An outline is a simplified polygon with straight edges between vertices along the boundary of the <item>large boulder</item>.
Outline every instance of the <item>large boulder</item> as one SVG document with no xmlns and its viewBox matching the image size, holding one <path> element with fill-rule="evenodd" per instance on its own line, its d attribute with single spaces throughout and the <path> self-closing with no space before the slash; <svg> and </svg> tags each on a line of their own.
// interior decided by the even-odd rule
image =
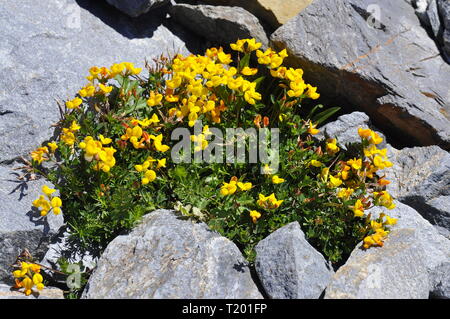
<svg viewBox="0 0 450 319">
<path fill-rule="evenodd" d="M 212 41 L 227 44 L 234 42 L 239 39 L 248 38 L 254 38 L 265 46 L 268 46 L 268 39 L 263 28 L 260 24 L 257 18 L 247 11 L 239 7 L 200 5 L 178 4 L 171 7 L 171 15 L 175 21 L 201 36 Z"/>
<path fill-rule="evenodd" d="M 439 12 L 441 16 L 443 21 L 442 22 L 444 26 L 444 31 L 442 36 L 443 38 L 444 54 L 446 54 L 447 59 L 450 63 L 450 2 L 447 0 L 439 0 Z"/>
<path fill-rule="evenodd" d="M 325 299 L 426 299 L 429 295 L 429 282 L 424 261 L 425 254 L 423 248 L 418 249 L 416 242 L 418 237 L 414 229 L 402 229 L 391 232 L 383 247 L 372 248 L 368 250 L 362 250 L 359 246 L 354 250 L 345 265 L 339 268 L 326 290 Z"/>
<path fill-rule="evenodd" d="M 28 177 L 18 178 L 24 175 L 23 171 L 16 169 L 21 167 L 19 163 L 14 165 L 8 166 L 0 165 L 0 273 L 0 282 L 11 284 L 13 280 L 10 266 L 14 263 L 17 257 L 24 249 L 28 249 L 31 254 L 38 260 L 43 257 L 47 250 L 52 237 L 56 234 L 63 223 L 63 215 L 58 215 L 50 214 L 45 217 L 41 217 L 38 211 L 32 210 L 32 201 L 39 197 L 42 193 L 41 188 L 44 184 L 52 187 L 51 184 L 42 179 L 37 180 L 33 180 Z"/>
<path fill-rule="evenodd" d="M 245 260 L 236 246 L 229 240 L 212 231 L 203 223 L 198 223 L 188 220 L 184 220 L 173 211 L 159 210 L 146 215 L 140 225 L 127 235 L 119 236 L 110 243 L 98 261 L 97 267 L 90 278 L 82 298 L 186 298 L 191 299 L 202 298 L 245 299 L 262 298 L 250 275 L 250 271 Z"/>
<path fill-rule="evenodd" d="M 375 125 L 387 133 L 393 132 L 411 145 L 430 145 L 437 144 L 446 149 L 450 149 L 450 92 L 447 87 L 450 80 L 450 66 L 441 57 L 435 43 L 421 26 L 412 6 L 403 1 L 358 0 L 329 1 L 325 0 L 315 0 L 311 5 L 276 31 L 271 37 L 272 45 L 281 50 L 287 48 L 289 56 L 287 62 L 294 66 L 303 68 L 308 82 L 318 86 L 321 93 L 328 99 L 350 105 L 367 113 Z"/>
<path fill-rule="evenodd" d="M 365 298 L 427 298 L 431 296 L 441 298 L 450 298 L 450 241 L 439 234 L 434 227 L 412 208 L 396 201 L 396 208 L 387 212 L 390 216 L 398 219 L 397 224 L 393 226 L 384 246 L 363 250 L 361 244 L 357 246 L 344 266 L 338 269 L 331 283 L 326 290 L 325 298 Z M 375 207 L 368 211 L 376 219 L 382 211 L 386 213 L 385 209 Z"/>
<path fill-rule="evenodd" d="M 427 147 L 423 147 L 405 148 L 398 151 L 390 147 L 389 157 L 395 166 L 384 170 L 392 184 L 387 186 L 387 190 L 400 201 L 416 209 L 420 214 L 434 225 L 450 230 L 450 154 L 437 146 L 431 146 Z"/>
<path fill-rule="evenodd" d="M 298 222 L 293 222 L 279 229 L 258 243 L 256 247 L 256 257 L 255 264 L 256 270 L 265 291 L 270 298 L 277 299 L 318 299 L 321 295 L 329 283 L 334 272 L 326 261 L 322 254 L 317 251 L 307 242 Z"/>
<path fill-rule="evenodd" d="M 0 63 L 0 163 L 10 161 L 29 152 L 53 134 L 53 130 L 50 126 L 58 120 L 59 112 L 55 99 L 64 99 L 73 98 L 74 94 L 87 82 L 85 78 L 91 65 L 108 66 L 114 63 L 125 61 L 135 62 L 139 66 L 143 66 L 145 58 L 150 61 L 161 53 L 188 52 L 183 41 L 162 24 L 164 17 L 160 17 L 160 12 L 151 12 L 144 16 L 134 19 L 118 12 L 102 1 L 73 0 L 57 1 L 41 1 L 25 0 L 20 2 L 3 0 L 0 4 Z"/>
<path fill-rule="evenodd" d="M 115 7 L 121 11 L 132 17 L 137 17 L 149 11 L 153 8 L 166 4 L 170 2 L 170 0 L 106 0 L 107 2 Z"/>
<path fill-rule="evenodd" d="M 285 23 L 307 7 L 314 0 L 248 0 L 244 1 L 240 0 L 203 0 L 204 3 L 218 5 L 239 6 L 247 10 L 266 23 L 274 30 L 276 29 Z"/>
</svg>

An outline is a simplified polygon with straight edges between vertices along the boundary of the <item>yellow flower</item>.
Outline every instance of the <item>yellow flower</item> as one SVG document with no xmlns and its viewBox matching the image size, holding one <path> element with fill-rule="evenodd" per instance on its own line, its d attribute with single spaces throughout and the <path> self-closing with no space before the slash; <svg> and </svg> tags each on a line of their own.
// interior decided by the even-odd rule
<svg viewBox="0 0 450 319">
<path fill-rule="evenodd" d="M 112 140 L 111 138 L 106 138 L 102 135 L 99 135 L 99 139 L 102 144 L 105 145 L 109 144 L 113 141 Z"/>
<path fill-rule="evenodd" d="M 72 100 L 66 102 L 66 106 L 68 109 L 72 109 L 77 108 L 82 104 L 82 99 L 81 99 L 77 97 Z"/>
<path fill-rule="evenodd" d="M 229 183 L 223 182 L 223 186 L 222 186 L 220 191 L 223 196 L 225 196 L 234 194 L 237 190 L 237 184 L 236 180 L 231 179 Z"/>
<path fill-rule="evenodd" d="M 311 166 L 317 167 L 321 167 L 322 165 L 323 164 L 319 161 L 315 160 L 311 160 L 310 163 Z"/>
<path fill-rule="evenodd" d="M 354 193 L 354 189 L 350 188 L 345 189 L 344 187 L 342 190 L 341 188 L 337 194 L 337 197 L 347 199 Z"/>
<path fill-rule="evenodd" d="M 388 225 L 395 225 L 397 223 L 397 219 L 395 218 L 391 218 L 391 217 L 386 215 L 385 217 L 386 219 L 385 224 Z"/>
<path fill-rule="evenodd" d="M 42 192 L 46 195 L 49 196 L 55 192 L 56 192 L 56 189 L 53 189 L 49 187 L 46 185 L 45 184 L 42 188 Z"/>
<path fill-rule="evenodd" d="M 57 143 L 55 142 L 50 142 L 47 144 L 50 148 L 52 153 L 54 153 L 58 147 Z"/>
<path fill-rule="evenodd" d="M 149 183 L 149 182 L 153 182 L 156 178 L 156 172 L 152 170 L 147 170 L 144 174 L 145 177 L 142 180 L 142 184 L 145 185 Z"/>
<path fill-rule="evenodd" d="M 278 175 L 274 175 L 272 178 L 272 183 L 276 184 L 280 184 L 284 182 L 286 180 L 284 179 L 279 177 Z"/>
<path fill-rule="evenodd" d="M 319 133 L 321 131 L 317 129 L 316 130 L 317 124 L 314 124 L 310 121 L 307 122 L 308 127 L 308 131 L 307 132 L 312 135 L 315 135 Z"/>
<path fill-rule="evenodd" d="M 364 214 L 364 207 L 361 201 L 361 200 L 358 199 L 355 204 L 353 208 L 354 216 L 357 217 L 362 217 Z"/>
<path fill-rule="evenodd" d="M 50 158 L 46 157 L 49 152 L 47 147 L 41 147 L 31 152 L 31 156 L 33 160 L 40 164 L 44 161 L 48 160 Z"/>
<path fill-rule="evenodd" d="M 337 140 L 333 138 L 331 138 L 327 140 L 326 149 L 329 154 L 333 155 L 337 153 L 340 149 L 337 145 Z"/>
<path fill-rule="evenodd" d="M 246 191 L 251 189 L 252 187 L 252 183 L 248 182 L 244 183 L 240 182 L 237 182 L 237 185 L 241 191 Z"/>
<path fill-rule="evenodd" d="M 393 210 L 396 206 L 394 202 L 393 203 L 393 199 L 390 194 L 386 191 L 382 191 L 380 192 L 376 192 L 372 193 L 374 194 L 375 205 L 382 206 L 383 206 L 391 210 L 392 208 Z"/>
<path fill-rule="evenodd" d="M 283 200 L 277 200 L 274 193 L 272 193 L 272 194 L 268 196 L 264 196 L 263 194 L 259 194 L 259 198 L 257 202 L 258 205 L 266 209 L 277 209 L 282 204 Z"/>
<path fill-rule="evenodd" d="M 256 68 L 251 68 L 247 66 L 245 67 L 241 70 L 241 72 L 242 74 L 247 76 L 251 76 L 255 75 L 258 71 L 258 69 Z"/>
<path fill-rule="evenodd" d="M 362 159 L 358 159 L 354 158 L 355 159 L 348 160 L 347 163 L 349 165 L 354 169 L 356 170 L 360 170 L 362 167 Z"/>
<path fill-rule="evenodd" d="M 165 168 L 166 166 L 166 160 L 167 162 L 166 158 L 162 158 L 164 159 L 158 160 L 157 168 L 156 166 L 157 169 L 163 167 Z"/>
<path fill-rule="evenodd" d="M 249 53 L 258 49 L 262 46 L 262 43 L 257 42 L 254 38 L 250 39 L 241 39 L 236 41 L 238 42 L 230 44 L 231 49 L 235 51 L 237 51 L 245 53 Z"/>
<path fill-rule="evenodd" d="M 156 106 L 157 105 L 161 102 L 163 98 L 162 94 L 154 94 L 156 93 L 152 91 L 151 90 L 149 99 L 147 101 L 147 105 L 150 107 Z"/>
<path fill-rule="evenodd" d="M 110 93 L 112 91 L 113 87 L 111 86 L 107 86 L 103 84 L 100 83 L 99 86 L 101 93 L 105 94 L 105 95 Z"/>
<path fill-rule="evenodd" d="M 339 187 L 343 182 L 340 178 L 334 177 L 331 175 L 329 175 L 329 180 L 328 187 L 333 188 Z"/>
<path fill-rule="evenodd" d="M 261 213 L 259 213 L 259 212 L 255 210 L 251 210 L 250 212 L 250 216 L 252 220 L 253 223 L 256 223 L 259 218 L 261 217 Z"/>
</svg>

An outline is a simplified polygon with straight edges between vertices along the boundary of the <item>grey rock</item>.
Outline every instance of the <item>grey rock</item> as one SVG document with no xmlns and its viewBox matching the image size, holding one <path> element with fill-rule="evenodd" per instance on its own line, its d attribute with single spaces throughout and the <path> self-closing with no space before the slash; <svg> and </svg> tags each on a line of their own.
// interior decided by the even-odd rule
<svg viewBox="0 0 450 319">
<path fill-rule="evenodd" d="M 443 31 L 443 25 L 441 22 L 439 14 L 438 5 L 438 0 L 431 0 L 427 10 L 426 13 L 429 25 L 433 35 L 437 39 L 439 38 Z"/>
<path fill-rule="evenodd" d="M 438 4 L 439 10 L 439 12 L 442 18 L 442 22 L 444 26 L 445 30 L 443 33 L 443 44 L 444 52 L 446 55 L 447 59 L 450 64 L 450 2 L 447 0 L 440 0 Z"/>
<path fill-rule="evenodd" d="M 195 223 L 189 220 L 184 220 L 172 211 L 162 210 L 157 210 L 145 216 L 141 224 L 133 230 L 130 234 L 117 237 L 108 246 L 98 261 L 97 267 L 91 276 L 84 292 L 82 298 L 168 298 L 172 299 L 185 298 L 191 299 L 202 298 L 222 298 L 226 299 L 245 298 L 263 298 L 253 282 L 246 262 L 239 250 L 232 242 L 212 231 L 203 223 Z"/>
<path fill-rule="evenodd" d="M 277 30 L 271 37 L 272 44 L 278 49 L 287 48 L 290 57 L 286 61 L 293 66 L 304 68 L 306 81 L 318 87 L 323 96 L 331 100 L 347 103 L 369 115 L 375 126 L 387 133 L 392 132 L 406 140 L 421 145 L 439 144 L 446 149 L 450 149 L 450 92 L 447 85 L 450 80 L 450 66 L 443 60 L 435 43 L 426 33 L 411 6 L 402 1 L 345 0 L 339 1 L 316 0 L 302 12 Z M 376 4 L 380 9 L 381 21 L 376 20 L 369 11 Z"/>
<path fill-rule="evenodd" d="M 430 284 L 424 262 L 425 254 L 424 248 L 417 244 L 419 237 L 414 229 L 399 229 L 391 232 L 383 247 L 371 248 L 365 251 L 359 247 L 354 250 L 344 266 L 340 267 L 335 274 L 331 283 L 326 290 L 325 299 L 426 299 L 429 295 Z"/>
<path fill-rule="evenodd" d="M 433 224 L 450 230 L 450 154 L 437 146 L 406 148 L 401 150 L 389 149 L 389 157 L 395 166 L 384 170 L 392 184 L 387 186 L 387 190 L 400 201 L 414 208 L 425 218 Z"/>
<path fill-rule="evenodd" d="M 320 128 L 320 132 L 316 135 L 318 139 L 329 138 L 337 138 L 338 142 L 341 146 L 345 147 L 346 144 L 350 144 L 357 143 L 361 141 L 361 139 L 358 133 L 358 128 L 362 128 L 365 129 L 370 128 L 374 130 L 383 138 L 383 142 L 379 145 L 383 148 L 386 144 L 386 138 L 384 135 L 371 125 L 369 116 L 362 112 L 353 112 L 350 114 L 346 114 L 341 116 L 336 120 L 332 122 L 328 123 Z"/>
<path fill-rule="evenodd" d="M 46 253 L 40 262 L 40 264 L 53 270 L 61 271 L 59 263 L 60 258 L 64 258 L 64 260 L 70 264 L 76 264 L 80 267 L 80 271 L 92 271 L 95 267 L 99 257 L 99 251 L 91 249 L 91 250 L 84 248 L 80 245 L 79 241 L 70 237 L 70 233 L 67 229 L 67 226 L 62 226 L 57 235 L 53 236 Z M 66 275 L 62 275 L 53 271 L 49 271 L 44 268 L 43 271 L 56 282 L 66 283 L 67 277 Z"/>
<path fill-rule="evenodd" d="M 64 299 L 63 292 L 62 290 L 57 288 L 51 287 L 45 287 L 42 291 L 37 291 L 28 296 L 27 296 L 22 292 L 11 288 L 11 286 L 0 284 L 0 299 Z"/>
<path fill-rule="evenodd" d="M 153 8 L 161 6 L 170 2 L 170 0 L 106 0 L 107 2 L 115 7 L 121 11 L 132 17 L 137 17 L 148 12 Z"/>
<path fill-rule="evenodd" d="M 53 130 L 50 126 L 58 120 L 59 114 L 55 99 L 66 99 L 73 98 L 80 88 L 86 84 L 85 76 L 92 65 L 109 66 L 116 62 L 131 61 L 142 68 L 145 58 L 149 61 L 162 53 L 188 53 L 184 42 L 170 31 L 163 23 L 165 18 L 151 12 L 141 18 L 133 19 L 119 12 L 102 1 L 73 0 L 43 1 L 24 0 L 19 3 L 14 1 L 1 1 L 0 6 L 0 36 L 1 40 L 0 45 L 0 163 L 7 162 L 26 154 L 52 136 Z"/>
<path fill-rule="evenodd" d="M 255 262 L 256 271 L 267 295 L 271 298 L 278 299 L 318 299 L 321 295 L 329 283 L 334 272 L 329 267 L 324 257 L 307 242 L 298 222 L 293 222 L 279 229 L 258 243 L 255 250 L 257 254 Z"/>
<path fill-rule="evenodd" d="M 198 5 L 178 4 L 171 7 L 171 14 L 175 21 L 181 24 L 192 31 L 205 38 L 212 41 L 227 44 L 234 42 L 239 39 L 248 38 L 254 38 L 265 46 L 268 44 L 268 39 L 263 28 L 260 24 L 257 18 L 243 8 L 237 7 Z"/>
<path fill-rule="evenodd" d="M 397 224 L 391 227 L 393 230 L 408 229 L 414 229 L 416 234 L 415 246 L 418 251 L 423 250 L 422 257 L 428 276 L 429 287 L 431 295 L 446 298 L 450 298 L 450 290 L 448 289 L 450 285 L 450 240 L 440 235 L 436 229 L 416 211 L 412 208 L 406 205 L 396 201 L 396 208 L 387 212 L 389 216 L 393 217 L 398 219 Z M 375 207 L 366 212 L 372 214 L 375 219 L 382 212 L 387 210 Z"/>
<path fill-rule="evenodd" d="M 45 217 L 41 217 L 39 212 L 32 210 L 32 201 L 39 197 L 42 193 L 41 188 L 44 184 L 52 187 L 54 187 L 43 179 L 35 180 L 20 179 L 16 178 L 24 173 L 20 170 L 13 170 L 13 168 L 19 168 L 18 164 L 8 166 L 0 166 L 0 273 L 0 282 L 5 282 L 9 284 L 12 282 L 11 270 L 10 266 L 15 262 L 16 258 L 25 248 L 29 250 L 32 255 L 39 260 L 45 253 L 52 237 L 56 234 L 63 223 L 63 215 L 56 215 L 50 214 Z"/>
</svg>

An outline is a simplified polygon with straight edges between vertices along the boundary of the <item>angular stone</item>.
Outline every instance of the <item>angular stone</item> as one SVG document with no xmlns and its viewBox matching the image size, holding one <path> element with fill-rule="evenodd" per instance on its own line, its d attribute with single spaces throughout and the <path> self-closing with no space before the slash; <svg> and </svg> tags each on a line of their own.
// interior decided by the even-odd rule
<svg viewBox="0 0 450 319">
<path fill-rule="evenodd" d="M 185 298 L 189 299 L 206 298 L 234 299 L 239 298 L 262 298 L 250 275 L 250 271 L 245 260 L 236 246 L 229 240 L 208 229 L 206 224 L 185 220 L 172 211 L 162 210 L 157 210 L 145 216 L 141 224 L 133 230 L 130 234 L 117 237 L 108 246 L 102 255 L 83 293 L 83 298 L 168 298 L 172 299 Z"/>
<path fill-rule="evenodd" d="M 326 288 L 325 299 L 428 299 L 430 285 L 424 260 L 425 254 L 423 247 L 417 244 L 419 237 L 414 229 L 399 229 L 391 232 L 383 247 L 372 248 L 365 250 L 358 247 L 354 250 L 344 266 L 340 267 L 334 276 L 331 284 Z"/>
<path fill-rule="evenodd" d="M 433 296 L 446 298 L 450 298 L 450 266 L 450 240 L 439 234 L 437 229 L 434 227 L 416 211 L 410 207 L 395 200 L 396 208 L 388 211 L 379 207 L 374 207 L 366 212 L 371 213 L 374 218 L 377 218 L 381 212 L 385 212 L 390 216 L 398 219 L 397 224 L 391 227 L 394 230 L 409 229 L 414 229 L 416 234 L 415 246 L 418 251 L 422 249 L 423 251 L 421 258 L 425 266 L 428 278 L 430 292 Z M 390 238 L 391 234 L 387 236 Z"/>
<path fill-rule="evenodd" d="M 383 142 L 379 146 L 385 147 L 386 143 L 386 139 L 384 135 L 371 125 L 369 116 L 362 112 L 353 112 L 350 114 L 346 114 L 341 116 L 335 121 L 328 123 L 320 128 L 320 132 L 315 136 L 319 139 L 328 138 L 337 138 L 339 144 L 344 147 L 347 144 L 359 143 L 361 139 L 358 133 L 358 128 L 362 128 L 365 129 L 370 128 L 376 130 L 379 135 L 383 138 Z"/>
<path fill-rule="evenodd" d="M 444 52 L 446 55 L 447 59 L 450 64 L 450 2 L 445 0 L 440 0 L 438 4 L 439 10 L 440 15 L 441 15 L 445 30 L 443 34 L 443 38 Z"/>
<path fill-rule="evenodd" d="M 411 144 L 428 145 L 439 144 L 446 149 L 450 149 L 450 92 L 447 87 L 450 80 L 450 67 L 441 57 L 435 43 L 426 33 L 411 6 L 402 1 L 345 0 L 339 1 L 315 0 L 311 5 L 276 31 L 271 37 L 272 43 L 279 50 L 287 47 L 289 56 L 287 62 L 294 66 L 304 68 L 306 81 L 316 86 L 325 98 L 350 105 L 367 113 L 375 126 L 387 133 L 391 132 Z M 378 8 L 381 21 L 377 20 L 378 14 L 372 15 L 373 10 Z"/>
<path fill-rule="evenodd" d="M 106 0 L 107 2 L 115 7 L 121 11 L 132 17 L 137 17 L 148 12 L 153 8 L 161 6 L 170 2 L 170 0 Z"/>
<path fill-rule="evenodd" d="M 214 6 L 206 5 L 198 5 L 178 4 L 171 7 L 171 14 L 175 21 L 201 36 L 209 40 L 227 45 L 239 39 L 248 38 L 254 38 L 265 46 L 268 44 L 268 39 L 263 28 L 260 24 L 257 18 L 247 11 L 239 7 Z"/>
<path fill-rule="evenodd" d="M 267 295 L 271 298 L 276 299 L 318 299 L 321 295 L 329 283 L 334 272 L 330 268 L 322 254 L 317 251 L 307 242 L 298 222 L 293 222 L 279 229 L 258 243 L 256 250 L 257 255 L 255 262 L 256 271 Z"/>
<path fill-rule="evenodd" d="M 51 287 L 46 287 L 42 290 L 37 293 L 32 294 L 27 296 L 22 292 L 11 288 L 11 286 L 0 284 L 0 299 L 64 299 L 63 292 L 62 290 L 57 288 Z"/>
<path fill-rule="evenodd" d="M 145 58 L 149 61 L 163 53 L 188 52 L 183 41 L 162 24 L 164 18 L 152 12 L 135 20 L 121 13 L 102 1 L 74 0 L 43 1 L 26 0 L 18 2 L 14 1 L 2 1 L 0 5 L 0 66 L 0 163 L 10 161 L 29 152 L 54 134 L 50 126 L 59 119 L 59 111 L 54 99 L 64 99 L 73 98 L 80 88 L 87 83 L 85 78 L 91 65 L 108 66 L 114 63 L 125 61 L 135 62 L 137 66 L 143 66 Z"/>
<path fill-rule="evenodd" d="M 407 148 L 400 150 L 390 149 L 389 154 L 389 159 L 393 162 L 394 166 L 385 170 L 385 172 L 392 184 L 387 186 L 387 190 L 400 201 L 414 208 L 425 218 L 433 224 L 450 230 L 450 154 L 437 146 Z"/>
<path fill-rule="evenodd" d="M 275 30 L 290 19 L 294 17 L 308 6 L 313 0 L 248 0 L 244 1 L 240 0 L 203 0 L 204 3 L 218 5 L 239 6 L 245 9 L 267 23 Z"/>
<path fill-rule="evenodd" d="M 41 188 L 44 184 L 52 187 L 52 185 L 43 179 L 35 180 L 20 179 L 16 178 L 24 173 L 20 170 L 13 170 L 13 168 L 19 168 L 18 164 L 10 166 L 0 166 L 0 212 L 0 282 L 11 284 L 13 280 L 10 267 L 15 261 L 18 255 L 26 248 L 38 260 L 44 256 L 51 238 L 63 224 L 63 215 L 55 215 L 51 213 L 45 217 L 41 217 L 38 211 L 32 210 L 32 201 L 39 197 L 42 193 Z"/>
</svg>

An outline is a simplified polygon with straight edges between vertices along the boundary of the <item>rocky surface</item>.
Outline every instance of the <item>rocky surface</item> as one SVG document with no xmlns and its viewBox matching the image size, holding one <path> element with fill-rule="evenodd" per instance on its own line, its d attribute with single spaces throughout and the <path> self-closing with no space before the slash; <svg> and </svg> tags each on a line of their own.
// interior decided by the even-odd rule
<svg viewBox="0 0 450 319">
<path fill-rule="evenodd" d="M 387 190 L 400 201 L 414 208 L 428 220 L 433 224 L 450 230 L 450 154 L 437 146 L 407 148 L 400 150 L 390 149 L 389 159 L 394 163 L 394 166 L 385 170 L 386 173 L 392 183 L 387 186 Z"/>
<path fill-rule="evenodd" d="M 177 4 L 172 7 L 170 12 L 175 21 L 201 36 L 212 41 L 227 44 L 235 42 L 239 39 L 248 38 L 255 38 L 265 46 L 268 46 L 268 39 L 263 28 L 260 24 L 257 18 L 247 11 L 239 7 L 200 5 Z"/>
<path fill-rule="evenodd" d="M 427 298 L 431 296 L 441 298 L 450 298 L 450 241 L 439 234 L 436 229 L 413 209 L 399 202 L 396 202 L 397 207 L 389 212 L 390 217 L 398 218 L 397 224 L 393 226 L 383 247 L 373 248 L 364 251 L 359 244 L 354 250 L 344 266 L 337 271 L 331 283 L 326 290 L 325 298 L 335 299 L 348 298 L 366 299 L 379 298 L 402 298 L 406 299 L 415 298 Z M 367 212 L 372 214 L 375 218 L 384 210 L 377 207 Z"/>
<path fill-rule="evenodd" d="M 128 235 L 118 237 L 111 242 L 99 260 L 97 267 L 91 277 L 83 294 L 83 298 L 186 298 L 190 299 L 203 298 L 222 298 L 226 299 L 243 298 L 258 298 L 262 297 L 252 279 L 246 262 L 239 250 L 231 241 L 209 230 L 205 224 L 182 219 L 174 212 L 160 209 L 145 216 L 142 223 Z"/>
<path fill-rule="evenodd" d="M 279 229 L 257 244 L 255 251 L 257 255 L 255 262 L 256 271 L 267 295 L 271 298 L 276 299 L 315 299 L 319 298 L 329 283 L 334 272 L 329 267 L 324 257 L 318 252 L 307 242 L 298 222 L 294 222 Z"/>
<path fill-rule="evenodd" d="M 204 0 L 199 2 L 216 5 L 238 6 L 242 7 L 256 16 L 262 21 L 266 22 L 274 30 L 276 29 L 303 10 L 313 1 L 311 0 L 248 0 L 244 1 L 240 0 Z"/>
<path fill-rule="evenodd" d="M 162 53 L 187 52 L 185 43 L 162 23 L 166 14 L 158 10 L 152 11 L 136 20 L 120 13 L 102 1 L 70 0 L 37 1 L 25 0 L 20 2 L 4 1 L 0 4 L 0 39 L 0 135 L 0 162 L 7 162 L 27 153 L 52 136 L 54 130 L 49 127 L 58 119 L 58 109 L 55 99 L 70 99 L 86 82 L 84 76 L 92 65 L 104 66 L 123 61 L 130 61 L 142 66 L 146 57 L 149 61 Z"/>
<path fill-rule="evenodd" d="M 21 166 L 17 164 L 10 166 L 0 166 L 0 273 L 0 283 L 5 282 L 9 284 L 12 282 L 11 271 L 10 267 L 15 261 L 18 255 L 26 248 L 33 256 L 39 260 L 46 252 L 52 236 L 56 234 L 63 223 L 63 216 L 50 214 L 45 217 L 41 217 L 39 212 L 32 210 L 32 201 L 39 197 L 42 185 L 52 185 L 42 179 L 36 180 L 30 180 L 26 178 L 22 180 L 18 179 L 24 173 L 20 170 L 13 170 L 13 168 L 17 168 Z"/>
<path fill-rule="evenodd" d="M 449 298 L 450 294 L 449 285 L 450 287 L 450 240 L 440 235 L 436 229 L 416 211 L 412 208 L 406 205 L 396 201 L 396 208 L 387 212 L 390 216 L 398 219 L 397 224 L 391 228 L 395 230 L 404 229 L 414 229 L 416 233 L 416 237 L 415 244 L 418 250 L 423 249 L 422 259 L 427 270 L 428 276 L 428 280 L 430 284 L 430 292 L 433 296 Z M 377 207 L 368 211 L 376 218 L 380 212 L 387 211 Z"/>
<path fill-rule="evenodd" d="M 414 229 L 401 229 L 390 232 L 388 239 L 382 248 L 372 248 L 368 250 L 363 250 L 359 247 L 354 250 L 345 265 L 338 270 L 326 290 L 325 299 L 428 299 L 430 285 L 424 261 L 425 254 L 423 248 L 417 245 L 418 236 Z"/>
<path fill-rule="evenodd" d="M 27 296 L 22 292 L 11 288 L 11 286 L 0 284 L 0 299 L 64 299 L 63 291 L 57 288 L 53 288 L 47 287 L 41 291 Z"/>
<path fill-rule="evenodd" d="M 450 64 L 450 2 L 447 0 L 440 0 L 438 4 L 439 6 L 439 12 L 442 18 L 442 22 L 444 26 L 444 30 L 442 36 L 443 44 L 444 48 L 444 52 Z"/>
<path fill-rule="evenodd" d="M 394 165 L 383 172 L 392 183 L 386 187 L 392 195 L 400 201 L 414 208 L 425 218 L 440 229 L 442 234 L 447 234 L 450 228 L 450 153 L 437 146 L 406 148 L 398 150 L 387 143 L 386 138 L 382 133 L 378 132 L 385 139 L 378 147 L 388 149 L 388 158 Z M 336 121 L 331 122 L 320 128 L 321 132 L 317 136 L 318 138 L 329 137 L 336 137 L 342 145 L 360 142 L 357 132 L 359 127 L 378 130 L 371 125 L 369 117 L 365 113 L 359 112 L 354 112 L 339 117 Z"/>
<path fill-rule="evenodd" d="M 137 17 L 141 15 L 146 13 L 152 9 L 168 3 L 171 1 L 169 0 L 106 0 L 107 2 L 128 15 L 132 17 Z"/>
<path fill-rule="evenodd" d="M 322 94 L 332 100 L 351 105 L 367 113 L 375 125 L 387 133 L 392 133 L 395 126 L 395 135 L 414 145 L 437 145 L 450 150 L 450 94 L 447 83 L 450 79 L 450 66 L 441 58 L 437 46 L 422 27 L 413 9 L 408 3 L 400 1 L 347 0 L 337 1 L 315 0 L 311 5 L 276 31 L 271 37 L 272 44 L 278 49 L 287 48 L 290 55 L 289 64 L 304 68 L 306 80 L 319 87 Z M 378 8 L 382 17 L 381 22 L 373 13 L 374 8 Z"/>
<path fill-rule="evenodd" d="M 320 128 L 320 132 L 315 136 L 319 139 L 328 138 L 337 138 L 339 143 L 344 147 L 348 144 L 359 143 L 361 139 L 358 134 L 358 128 L 368 129 L 366 128 L 374 129 L 383 138 L 383 142 L 378 146 L 383 148 L 386 144 L 386 138 L 383 133 L 380 132 L 371 124 L 369 116 L 363 112 L 352 112 L 352 113 L 343 115 L 339 117 L 334 121 L 328 123 Z"/>
</svg>

